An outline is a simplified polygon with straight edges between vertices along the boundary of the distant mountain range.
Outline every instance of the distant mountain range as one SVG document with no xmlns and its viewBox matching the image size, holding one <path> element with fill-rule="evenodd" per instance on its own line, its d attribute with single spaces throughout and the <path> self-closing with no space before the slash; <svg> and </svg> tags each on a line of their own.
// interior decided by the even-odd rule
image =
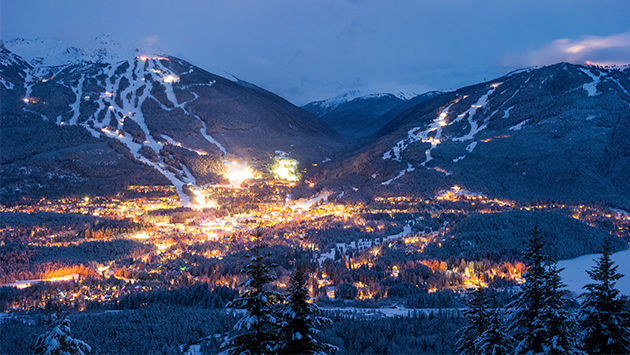
<svg viewBox="0 0 630 355">
<path fill-rule="evenodd" d="M 349 93 L 332 99 L 312 102 L 300 108 L 270 92 L 241 80 L 231 80 L 208 72 L 177 57 L 123 50 L 101 37 L 90 49 L 66 47 L 56 42 L 17 40 L 6 42 L 0 47 L 0 98 L 2 102 L 0 197 L 5 202 L 29 196 L 59 196 L 70 193 L 113 193 L 130 184 L 174 184 L 182 194 L 185 185 L 225 182 L 226 162 L 238 161 L 268 175 L 273 156 L 282 155 L 298 160 L 304 177 L 316 182 L 315 188 L 298 187 L 296 193 L 311 194 L 319 190 L 335 191 L 345 199 L 366 199 L 378 195 L 432 195 L 455 184 L 486 194 L 521 200 L 547 200 L 606 204 L 630 210 L 630 74 L 630 68 L 607 68 L 564 63 L 515 71 L 497 79 L 449 92 L 431 92 L 419 95 Z"/>
<path fill-rule="evenodd" d="M 378 194 L 410 194 L 430 195 L 456 184 L 494 196 L 502 196 L 519 200 L 562 201 L 609 204 L 630 208 L 630 116 L 630 68 L 606 68 L 559 63 L 550 66 L 520 70 L 491 81 L 440 94 L 405 111 L 390 120 L 365 144 L 339 160 L 326 163 L 320 167 L 317 179 L 327 186 L 335 186 L 344 191 L 344 198 L 361 198 Z"/>
<path fill-rule="evenodd" d="M 342 135 L 353 138 L 367 137 L 377 131 L 391 119 L 406 110 L 440 93 L 438 92 L 429 92 L 421 95 L 400 93 L 396 95 L 387 93 L 360 95 L 358 91 L 353 91 L 331 99 L 311 102 L 302 108 L 316 115 L 332 126 L 336 131 Z"/>
</svg>

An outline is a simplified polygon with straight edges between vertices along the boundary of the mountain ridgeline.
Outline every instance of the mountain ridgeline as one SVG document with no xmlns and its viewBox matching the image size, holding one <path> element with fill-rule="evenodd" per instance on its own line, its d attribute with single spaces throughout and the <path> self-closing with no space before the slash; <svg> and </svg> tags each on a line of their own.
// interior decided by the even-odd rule
<svg viewBox="0 0 630 355">
<path fill-rule="evenodd" d="M 320 119 L 265 90 L 243 81 L 234 81 L 212 74 L 176 57 L 139 55 L 110 61 L 88 61 L 80 59 L 53 66 L 31 64 L 2 45 L 0 49 L 0 60 L 2 111 L 2 199 L 12 200 L 27 195 L 78 193 L 110 193 L 130 184 L 173 184 L 181 191 L 184 184 L 224 183 L 225 161 L 236 161 L 264 172 L 274 155 L 281 153 L 305 164 L 331 157 L 343 147 L 336 133 Z"/>
<path fill-rule="evenodd" d="M 433 91 L 407 98 L 405 94 L 394 95 L 387 93 L 357 96 L 358 92 L 354 91 L 331 99 L 311 102 L 302 108 L 316 115 L 332 126 L 341 135 L 351 138 L 360 138 L 367 137 L 375 133 L 390 120 L 406 110 L 419 104 L 440 93 Z"/>
<path fill-rule="evenodd" d="M 351 200 L 366 200 L 378 195 L 410 194 L 429 197 L 454 185 L 492 196 L 531 201 L 556 201 L 603 204 L 625 209 L 630 206 L 630 68 L 607 68 L 564 63 L 515 71 L 497 79 L 449 92 L 431 92 L 411 98 L 395 94 L 351 95 L 311 103 L 300 108 L 266 90 L 241 80 L 231 80 L 208 72 L 178 57 L 137 53 L 123 58 L 104 55 L 87 58 L 78 50 L 59 52 L 71 59 L 52 65 L 44 60 L 26 59 L 3 44 L 0 48 L 0 90 L 2 122 L 1 177 L 0 198 L 5 202 L 27 197 L 114 193 L 131 184 L 172 184 L 181 192 L 186 184 L 202 185 L 225 182 L 225 161 L 239 161 L 267 174 L 273 157 L 279 154 L 298 160 L 304 177 L 315 183 L 315 189 L 298 185 L 296 196 L 326 189 Z M 22 42 L 14 50 L 28 48 L 28 43 Z"/>
<path fill-rule="evenodd" d="M 344 192 L 344 198 L 363 199 L 370 196 L 410 194 L 431 196 L 456 184 L 492 196 L 501 196 L 517 200 L 607 204 L 626 209 L 630 207 L 630 139 L 630 68 L 607 68 L 560 63 L 550 66 L 520 70 L 497 79 L 435 96 L 401 113 L 385 123 L 369 142 L 340 159 L 320 166 L 315 179 Z"/>
</svg>

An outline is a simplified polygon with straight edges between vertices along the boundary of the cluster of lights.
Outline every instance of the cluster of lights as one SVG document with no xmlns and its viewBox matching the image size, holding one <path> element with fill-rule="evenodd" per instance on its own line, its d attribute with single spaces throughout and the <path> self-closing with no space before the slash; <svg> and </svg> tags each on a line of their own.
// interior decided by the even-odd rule
<svg viewBox="0 0 630 355">
<path fill-rule="evenodd" d="M 226 169 L 225 176 L 229 181 L 231 186 L 239 186 L 245 181 L 258 178 L 258 174 L 252 167 L 248 166 L 246 162 L 232 161 L 225 161 L 224 164 Z"/>
<path fill-rule="evenodd" d="M 24 97 L 22 100 L 23 102 L 28 104 L 31 103 L 37 103 L 39 100 L 33 97 Z"/>
<path fill-rule="evenodd" d="M 448 113 L 444 111 L 442 112 L 441 112 L 439 116 L 438 121 L 439 126 L 443 127 L 447 125 L 446 119 L 448 114 Z"/>
<path fill-rule="evenodd" d="M 206 195 L 203 190 L 194 190 L 193 193 L 193 204 L 195 209 L 201 210 L 207 208 L 214 208 L 218 207 L 218 204 L 213 200 L 207 198 Z"/>
<path fill-rule="evenodd" d="M 145 240 L 150 238 L 148 234 L 147 233 L 143 231 L 144 232 L 139 232 L 134 235 L 133 236 L 134 239 L 141 240 Z"/>
<path fill-rule="evenodd" d="M 285 157 L 276 157 L 273 162 L 272 171 L 274 178 L 291 182 L 295 182 L 299 181 L 298 164 L 297 160 Z"/>
<path fill-rule="evenodd" d="M 440 139 L 438 138 L 432 137 L 428 137 L 430 138 L 422 139 L 423 144 L 424 143 L 429 143 L 434 146 L 438 145 L 440 143 Z"/>
<path fill-rule="evenodd" d="M 179 82 L 180 78 L 178 76 L 171 74 L 169 74 L 164 76 L 160 79 L 165 83 L 172 83 Z"/>
<path fill-rule="evenodd" d="M 150 59 L 155 60 L 164 60 L 168 61 L 169 59 L 165 57 L 159 56 L 154 56 L 150 57 L 146 56 L 137 56 L 136 58 L 142 61 L 146 61 Z"/>
</svg>

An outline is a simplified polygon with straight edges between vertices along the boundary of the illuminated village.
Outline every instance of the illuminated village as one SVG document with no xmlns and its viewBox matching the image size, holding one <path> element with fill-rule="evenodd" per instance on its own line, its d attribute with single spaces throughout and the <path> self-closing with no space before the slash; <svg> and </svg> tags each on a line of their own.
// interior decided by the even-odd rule
<svg viewBox="0 0 630 355">
<path fill-rule="evenodd" d="M 314 192 L 310 199 L 290 200 L 291 189 L 300 183 L 313 189 L 313 183 L 302 180 L 298 173 L 298 162 L 284 157 L 275 159 L 269 178 L 262 178 L 259 172 L 243 163 L 227 162 L 226 174 L 229 184 L 189 188 L 192 206 L 182 207 L 175 189 L 169 186 L 130 186 L 125 193 L 106 197 L 87 196 L 57 199 L 41 199 L 2 207 L 0 212 L 95 217 L 101 224 L 90 222 L 5 228 L 0 235 L 2 244 L 17 238 L 28 246 L 27 250 L 3 256 L 6 267 L 0 281 L 5 286 L 12 286 L 23 292 L 2 311 L 32 310 L 56 304 L 80 311 L 95 304 L 115 304 L 122 296 L 162 289 L 171 289 L 202 282 L 217 287 L 236 289 L 243 278 L 244 253 L 256 243 L 265 242 L 274 257 L 284 261 L 276 271 L 279 280 L 273 284 L 279 289 L 286 288 L 292 263 L 299 259 L 309 264 L 309 290 L 314 300 L 331 299 L 382 302 L 393 299 L 388 286 L 394 280 L 404 281 L 427 293 L 443 292 L 460 293 L 479 287 L 510 287 L 520 284 L 525 265 L 517 260 L 467 260 L 455 257 L 440 259 L 426 253 L 426 247 L 440 248 L 443 241 L 452 237 L 450 222 L 472 213 L 487 214 L 518 210 L 556 211 L 594 226 L 605 228 L 612 234 L 625 239 L 630 235 L 630 216 L 619 211 L 583 205 L 549 204 L 526 204 L 484 196 L 455 185 L 427 200 L 411 196 L 377 197 L 367 204 L 337 202 L 333 193 L 325 191 Z M 101 248 L 119 242 L 106 260 L 91 260 L 89 251 L 80 251 L 87 256 L 65 260 L 54 257 L 55 252 L 90 245 Z M 29 253 L 42 248 L 52 250 L 50 260 L 36 264 L 29 263 Z M 352 285 L 352 292 L 339 295 L 338 287 Z"/>
</svg>

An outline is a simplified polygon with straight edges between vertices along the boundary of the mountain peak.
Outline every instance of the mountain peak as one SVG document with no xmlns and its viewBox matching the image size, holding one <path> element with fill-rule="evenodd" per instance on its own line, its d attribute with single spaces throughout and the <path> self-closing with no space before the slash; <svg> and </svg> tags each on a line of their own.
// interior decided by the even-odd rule
<svg viewBox="0 0 630 355">
<path fill-rule="evenodd" d="M 20 38 L 14 38 L 4 42 L 4 46 L 10 51 L 18 54 L 26 61 L 30 64 L 37 67 L 55 67 L 83 62 L 92 62 L 113 63 L 128 59 L 137 55 L 138 50 L 134 48 L 125 46 L 111 38 L 109 35 L 101 34 L 93 39 L 88 46 L 77 47 L 66 43 L 58 39 L 37 37 L 32 39 Z"/>
</svg>

